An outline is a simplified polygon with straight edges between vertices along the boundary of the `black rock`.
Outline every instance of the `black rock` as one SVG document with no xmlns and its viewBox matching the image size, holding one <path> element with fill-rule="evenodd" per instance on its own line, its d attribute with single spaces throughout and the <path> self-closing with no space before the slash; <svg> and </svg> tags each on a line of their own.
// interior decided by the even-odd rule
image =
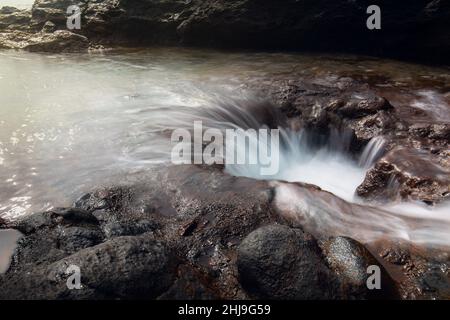
<svg viewBox="0 0 450 320">
<path fill-rule="evenodd" d="M 315 239 L 299 229 L 293 229 L 285 226 L 273 224 L 258 229 L 249 234 L 242 242 L 238 249 L 238 257 L 237 261 L 240 280 L 245 289 L 252 294 L 259 298 L 278 299 L 327 299 L 333 297 L 334 282 L 333 278 L 320 254 L 320 250 Z"/>
<path fill-rule="evenodd" d="M 364 246 L 355 240 L 345 237 L 335 237 L 321 243 L 322 248 L 327 261 L 331 269 L 337 274 L 342 286 L 343 291 L 347 299 L 356 298 L 399 298 L 395 288 L 395 283 L 384 268 Z M 381 289 L 375 289 L 369 290 L 367 283 L 368 278 L 374 273 L 368 271 L 369 266 L 377 266 L 380 270 Z"/>
</svg>

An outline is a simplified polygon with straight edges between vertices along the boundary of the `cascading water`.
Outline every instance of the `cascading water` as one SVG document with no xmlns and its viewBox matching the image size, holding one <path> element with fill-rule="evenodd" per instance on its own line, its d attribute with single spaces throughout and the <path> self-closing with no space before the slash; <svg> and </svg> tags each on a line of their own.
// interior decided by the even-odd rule
<svg viewBox="0 0 450 320">
<path fill-rule="evenodd" d="M 323 80 L 331 73 L 345 73 L 355 68 L 353 63 L 338 62 L 335 57 L 318 65 L 316 57 L 262 54 L 239 54 L 160 50 L 111 55 L 43 55 L 12 52 L 0 54 L 0 177 L 2 184 L 0 215 L 6 219 L 16 219 L 24 215 L 58 206 L 67 206 L 79 195 L 100 185 L 114 185 L 126 177 L 154 165 L 170 165 L 170 133 L 177 128 L 192 129 L 194 121 L 203 121 L 203 127 L 224 130 L 228 128 L 280 128 L 280 170 L 275 176 L 262 176 L 258 166 L 225 164 L 225 169 L 228 174 L 272 181 L 276 189 L 274 204 L 293 219 L 300 219 L 310 230 L 350 236 L 362 241 L 369 241 L 382 237 L 405 239 L 416 243 L 446 245 L 450 243 L 449 207 L 444 205 L 432 208 L 412 203 L 402 203 L 381 208 L 369 206 L 353 195 L 373 161 L 383 154 L 383 141 L 381 137 L 372 140 L 359 158 L 348 153 L 348 133 L 332 132 L 326 139 L 311 132 L 293 130 L 275 107 L 246 93 L 241 87 L 249 78 L 265 76 L 270 79 L 283 73 L 289 79 L 294 69 L 317 75 Z M 377 61 L 361 61 L 368 70 L 377 70 L 381 63 L 385 69 L 396 71 L 397 63 Z M 436 76 L 434 71 L 421 68 L 415 69 L 408 65 L 400 74 Z M 426 94 L 419 97 L 425 104 L 417 106 L 430 111 L 430 96 Z M 298 181 L 318 185 L 323 191 L 293 183 Z M 393 72 L 390 83 L 394 85 L 399 77 Z M 253 153 L 259 141 L 252 141 Z M 235 152 L 249 152 L 244 147 Z"/>
<path fill-rule="evenodd" d="M 169 128 L 182 126 L 189 130 L 194 120 L 201 120 L 206 124 L 205 128 L 217 128 L 223 130 L 230 128 L 238 128 L 242 129 L 279 127 L 280 131 L 280 143 L 279 172 L 271 176 L 260 175 L 260 165 L 236 164 L 225 164 L 225 172 L 232 175 L 264 180 L 270 180 L 276 191 L 274 204 L 281 214 L 292 220 L 297 221 L 312 234 L 321 234 L 348 236 L 366 243 L 380 239 L 401 240 L 422 245 L 445 246 L 450 245 L 450 205 L 445 203 L 432 208 L 422 203 L 395 203 L 378 207 L 365 203 L 355 196 L 355 190 L 362 182 L 368 169 L 384 154 L 385 142 L 382 136 L 373 138 L 358 157 L 349 153 L 350 139 L 348 132 L 331 131 L 326 138 L 304 130 L 296 131 L 290 128 L 281 114 L 269 103 L 250 98 L 246 100 L 220 99 L 216 98 L 205 102 L 206 107 L 197 108 L 194 112 L 187 110 L 164 114 L 165 120 L 160 119 L 161 128 Z M 259 141 L 250 139 L 246 145 L 236 148 L 235 153 L 244 153 L 245 158 L 262 147 Z M 322 190 L 301 184 L 287 182 L 299 182 L 319 186 Z M 159 154 L 169 154 L 167 150 Z"/>
</svg>

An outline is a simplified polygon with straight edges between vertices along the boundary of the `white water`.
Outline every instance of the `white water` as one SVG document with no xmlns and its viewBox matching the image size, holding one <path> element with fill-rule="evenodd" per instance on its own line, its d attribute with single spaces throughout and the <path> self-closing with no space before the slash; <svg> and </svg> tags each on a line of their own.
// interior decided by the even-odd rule
<svg viewBox="0 0 450 320">
<path fill-rule="evenodd" d="M 271 106 L 241 88 L 250 77 L 278 75 L 283 72 L 290 76 L 294 67 L 305 72 L 315 73 L 319 66 L 338 73 L 341 68 L 355 68 L 335 58 L 319 63 L 320 57 L 268 54 L 228 54 L 213 52 L 181 50 L 154 50 L 121 54 L 69 55 L 43 55 L 0 51 L 0 179 L 2 183 L 0 197 L 0 216 L 14 219 L 26 214 L 56 206 L 67 206 L 78 196 L 94 187 L 119 183 L 127 174 L 147 169 L 150 165 L 167 162 L 170 152 L 170 130 L 182 127 L 191 128 L 194 120 L 203 120 L 207 127 L 228 128 L 239 128 L 281 127 L 283 140 L 280 157 L 280 172 L 269 179 L 312 183 L 338 196 L 297 186 L 293 184 L 277 183 L 276 203 L 284 212 L 314 229 L 342 235 L 352 236 L 363 241 L 369 241 L 385 236 L 426 244 L 450 245 L 449 207 L 431 209 L 413 203 L 375 209 L 354 199 L 354 191 L 363 180 L 365 171 L 380 154 L 383 146 L 381 138 L 372 141 L 359 159 L 350 158 L 346 152 L 347 136 L 334 132 L 327 143 L 309 143 L 308 133 L 291 130 L 282 119 L 278 119 Z M 255 167 L 226 165 L 226 171 L 231 174 L 262 179 Z M 378 65 L 396 67 L 379 61 L 365 69 L 375 70 Z M 374 63 L 358 60 L 359 65 Z M 325 71 L 319 71 L 317 76 L 321 77 Z"/>
</svg>

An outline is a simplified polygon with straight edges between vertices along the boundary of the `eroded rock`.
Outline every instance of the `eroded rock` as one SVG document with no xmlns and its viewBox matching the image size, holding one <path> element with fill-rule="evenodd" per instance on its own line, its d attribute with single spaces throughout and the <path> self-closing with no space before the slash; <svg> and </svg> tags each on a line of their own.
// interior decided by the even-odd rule
<svg viewBox="0 0 450 320">
<path fill-rule="evenodd" d="M 399 147 L 392 150 L 385 156 L 378 161 L 373 168 L 369 170 L 363 182 L 357 189 L 357 194 L 366 199 L 382 202 L 397 200 L 419 200 L 429 204 L 434 204 L 443 201 L 449 197 L 450 191 L 449 171 L 434 161 L 431 155 L 424 151 Z"/>
</svg>

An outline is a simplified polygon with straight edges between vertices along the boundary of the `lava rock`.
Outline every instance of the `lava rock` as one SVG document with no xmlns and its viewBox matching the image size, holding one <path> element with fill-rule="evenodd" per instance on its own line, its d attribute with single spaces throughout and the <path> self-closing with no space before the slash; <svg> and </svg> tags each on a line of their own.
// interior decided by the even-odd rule
<svg viewBox="0 0 450 320">
<path fill-rule="evenodd" d="M 52 52 L 56 53 L 67 52 L 86 52 L 89 46 L 89 42 L 86 37 L 66 30 L 58 30 L 52 33 L 38 32 L 39 33 L 26 32 L 18 30 L 11 30 L 11 31 L 0 33 L 0 47 L 12 49 L 21 49 L 33 52 Z"/>
<path fill-rule="evenodd" d="M 299 229 L 294 229 L 284 226 L 275 224 L 260 228 L 248 235 L 239 246 L 237 263 L 241 282 L 245 289 L 259 298 L 280 299 L 325 299 L 333 297 L 333 281 L 330 273 L 321 255 L 315 239 Z"/>
<path fill-rule="evenodd" d="M 94 299 L 129 298 L 142 299 L 155 298 L 172 285 L 172 278 L 175 261 L 165 244 L 150 237 L 142 236 L 140 237 L 120 237 L 95 246 L 83 249 L 74 254 L 49 264 L 36 262 L 27 272 L 10 272 L 0 277 L 0 284 L 2 288 L 0 295 L 0 299 Z M 71 273 L 67 271 L 70 266 L 79 267 L 81 279 L 81 289 L 68 289 L 67 280 Z"/>
<path fill-rule="evenodd" d="M 61 217 L 66 221 L 77 222 L 98 223 L 98 221 L 95 216 L 88 212 L 81 209 L 75 208 L 57 208 L 50 211 L 51 213 Z"/>
<path fill-rule="evenodd" d="M 102 226 L 102 230 L 107 238 L 113 238 L 121 236 L 134 236 L 142 234 L 156 230 L 159 226 L 155 221 L 145 220 L 138 220 L 136 221 L 131 221 L 111 222 L 107 223 Z"/>
<path fill-rule="evenodd" d="M 277 0 L 268 0 L 263 3 L 253 0 L 218 1 L 214 0 L 177 0 L 127 1 L 103 0 L 78 3 L 82 12 L 83 22 L 81 32 L 90 39 L 119 44 L 180 44 L 202 46 L 318 50 L 363 52 L 373 54 L 427 58 L 434 61 L 448 61 L 450 54 L 448 23 L 450 15 L 450 6 L 444 1 L 417 0 L 410 2 L 406 11 L 404 4 L 385 0 L 376 3 L 383 9 L 383 30 L 369 30 L 366 26 L 367 9 L 372 3 L 368 1 L 347 1 L 343 0 L 331 2 L 324 0 L 309 1 L 286 0 L 281 6 Z M 74 3 L 69 0 L 36 0 L 32 10 L 32 26 L 40 31 L 47 20 L 51 20 L 60 28 L 65 28 L 67 7 Z"/>
<path fill-rule="evenodd" d="M 428 204 L 434 204 L 445 201 L 450 195 L 450 181 L 449 169 L 441 166 L 434 158 L 436 157 L 424 150 L 420 150 L 404 147 L 397 147 L 392 150 L 383 157 L 368 171 L 364 180 L 360 186 L 356 190 L 357 195 L 366 199 L 379 202 L 383 202 L 395 200 L 418 200 Z"/>
<path fill-rule="evenodd" d="M 382 110 L 386 110 L 393 109 L 392 105 L 384 98 L 378 96 L 372 93 L 368 93 L 366 92 L 364 96 L 358 93 L 351 96 L 344 105 L 340 106 L 337 111 L 340 114 L 345 117 L 354 118 L 359 118 L 368 115 L 374 114 Z"/>
<path fill-rule="evenodd" d="M 398 298 L 398 294 L 395 287 L 395 283 L 384 268 L 364 246 L 355 240 L 345 237 L 335 237 L 321 243 L 321 247 L 326 258 L 326 260 L 331 269 L 338 275 L 341 283 L 342 289 L 345 294 L 347 299 L 359 299 L 364 298 L 368 299 L 379 298 Z M 381 289 L 375 289 L 369 290 L 367 283 L 368 277 L 372 275 L 368 271 L 369 266 L 376 266 L 380 268 L 381 274 Z"/>
<path fill-rule="evenodd" d="M 47 269 L 49 273 L 48 279 L 57 282 L 62 280 L 65 284 L 65 272 L 70 265 L 78 266 L 81 271 L 82 283 L 88 287 L 100 292 L 104 292 L 114 296 L 125 298 L 137 298 L 141 299 L 154 298 L 159 295 L 171 285 L 174 266 L 175 261 L 165 244 L 148 236 L 141 236 L 137 237 L 119 237 L 93 247 L 82 250 L 51 265 Z"/>
<path fill-rule="evenodd" d="M 53 22 L 49 21 L 47 21 L 42 28 L 42 32 L 46 33 L 50 33 L 55 31 L 56 30 L 56 26 Z"/>
<path fill-rule="evenodd" d="M 0 31 L 5 30 L 5 31 L 20 30 L 28 30 L 31 19 L 31 12 L 28 10 L 19 10 L 15 8 L 11 7 L 2 7 L 0 10 Z"/>
<path fill-rule="evenodd" d="M 4 6 L 0 8 L 0 14 L 11 14 L 17 12 L 21 11 L 20 10 L 14 7 L 8 6 Z"/>
</svg>

